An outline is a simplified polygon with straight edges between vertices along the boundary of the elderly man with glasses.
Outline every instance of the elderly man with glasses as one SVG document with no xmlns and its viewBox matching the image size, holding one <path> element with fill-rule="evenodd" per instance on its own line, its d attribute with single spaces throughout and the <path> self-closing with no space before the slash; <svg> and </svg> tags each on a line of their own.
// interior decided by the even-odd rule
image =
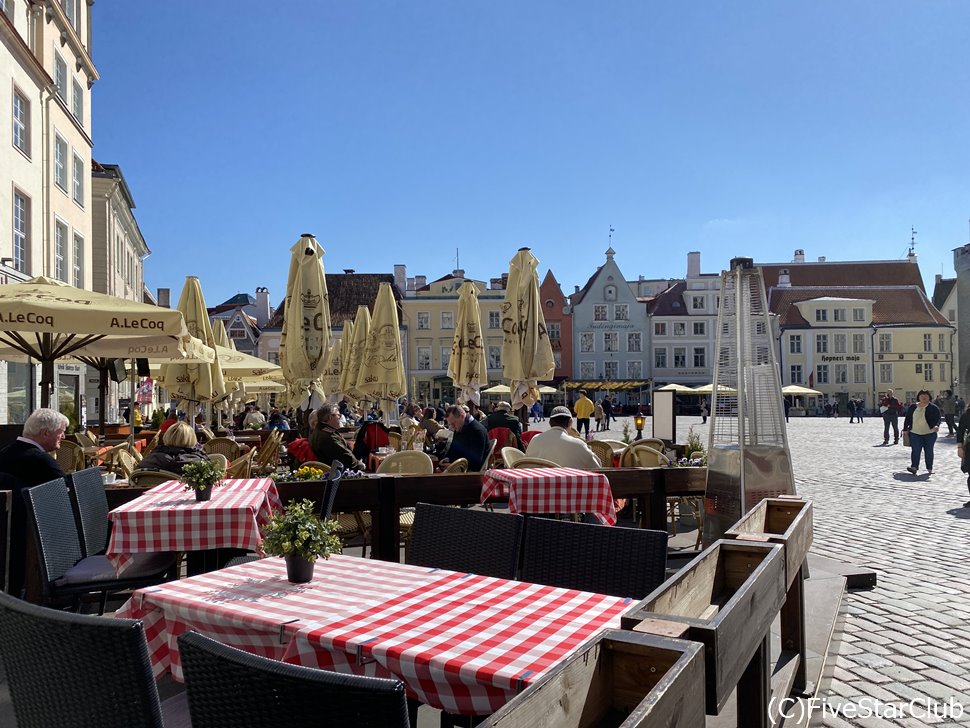
<svg viewBox="0 0 970 728">
<path fill-rule="evenodd" d="M 365 464 L 356 458 L 339 431 L 341 419 L 338 404 L 325 404 L 317 410 L 316 426 L 311 431 L 309 440 L 311 448 L 317 460 L 328 465 L 336 459 L 349 469 L 362 471 L 366 469 Z"/>
</svg>

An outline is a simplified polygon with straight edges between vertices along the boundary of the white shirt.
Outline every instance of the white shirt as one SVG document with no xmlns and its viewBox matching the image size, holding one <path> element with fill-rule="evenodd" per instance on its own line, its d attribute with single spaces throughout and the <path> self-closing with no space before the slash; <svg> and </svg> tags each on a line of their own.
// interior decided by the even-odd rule
<svg viewBox="0 0 970 728">
<path fill-rule="evenodd" d="M 582 439 L 570 435 L 563 429 L 559 427 L 551 427 L 548 431 L 533 437 L 526 451 L 526 456 L 541 458 L 554 462 L 559 466 L 583 469 L 597 469 L 601 467 L 598 459 Z"/>
</svg>

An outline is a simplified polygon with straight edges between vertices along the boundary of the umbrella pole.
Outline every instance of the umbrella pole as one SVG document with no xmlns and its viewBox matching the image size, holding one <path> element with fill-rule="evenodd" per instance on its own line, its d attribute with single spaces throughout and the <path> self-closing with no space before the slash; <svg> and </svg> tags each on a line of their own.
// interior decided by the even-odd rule
<svg viewBox="0 0 970 728">
<path fill-rule="evenodd" d="M 129 451 L 132 451 L 134 446 L 134 412 L 136 396 L 136 385 L 137 371 L 136 358 L 131 359 L 131 367 L 129 377 L 130 381 L 129 392 L 130 396 L 129 413 L 129 435 L 128 439 L 129 445 Z"/>
<path fill-rule="evenodd" d="M 104 443 L 105 431 L 105 412 L 108 388 L 108 369 L 103 367 L 99 369 L 99 444 Z"/>
<path fill-rule="evenodd" d="M 41 363 L 41 407 L 48 408 L 51 406 L 51 399 L 54 382 L 54 362 L 50 359 L 44 359 Z"/>
</svg>

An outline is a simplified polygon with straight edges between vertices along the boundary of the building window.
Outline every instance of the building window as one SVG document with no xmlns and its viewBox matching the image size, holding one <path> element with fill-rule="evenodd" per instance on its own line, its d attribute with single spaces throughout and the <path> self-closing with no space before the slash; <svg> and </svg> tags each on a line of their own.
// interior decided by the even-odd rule
<svg viewBox="0 0 970 728">
<path fill-rule="evenodd" d="M 418 346 L 416 350 L 417 354 L 417 370 L 426 371 L 431 369 L 431 346 Z"/>
<path fill-rule="evenodd" d="M 839 354 L 845 354 L 847 345 L 847 336 L 844 334 L 835 334 L 833 337 L 834 353 Z"/>
<path fill-rule="evenodd" d="M 922 374 L 923 372 L 923 365 L 922 363 L 918 363 L 914 365 L 914 372 L 917 374 Z"/>
<path fill-rule="evenodd" d="M 667 367 L 667 349 L 664 347 L 654 349 L 654 367 L 658 369 L 663 369 Z"/>
<path fill-rule="evenodd" d="M 827 322 L 827 309 L 816 309 L 815 314 L 815 318 L 816 322 Z"/>
<path fill-rule="evenodd" d="M 706 347 L 693 347 L 693 367 L 698 368 L 706 368 Z"/>
<path fill-rule="evenodd" d="M 853 374 L 854 382 L 860 384 L 866 382 L 866 364 L 853 364 Z"/>
<path fill-rule="evenodd" d="M 72 284 L 77 288 L 84 288 L 83 272 L 84 252 L 84 238 L 75 232 L 73 240 L 73 280 Z"/>
<path fill-rule="evenodd" d="M 13 249 L 14 267 L 18 272 L 28 273 L 27 262 L 30 238 L 30 199 L 15 190 L 13 202 Z"/>
<path fill-rule="evenodd" d="M 847 365 L 843 364 L 835 364 L 834 367 L 834 375 L 836 384 L 842 384 L 847 383 Z"/>
<path fill-rule="evenodd" d="M 441 330 L 449 330 L 454 329 L 454 311 L 441 311 Z"/>
<path fill-rule="evenodd" d="M 83 207 L 84 203 L 84 166 L 82 158 L 75 153 L 73 160 L 73 198 L 76 203 Z"/>
<path fill-rule="evenodd" d="M 699 311 L 703 311 L 705 308 L 705 300 L 703 296 L 692 296 L 692 305 L 691 303 L 692 310 Z"/>
<path fill-rule="evenodd" d="M 954 322 L 956 321 L 956 313 L 955 309 L 949 309 L 948 312 L 947 317 L 949 321 Z"/>
<path fill-rule="evenodd" d="M 241 327 L 231 327 L 228 331 L 229 337 L 233 339 L 243 339 L 247 338 L 247 335 L 245 329 Z"/>
<path fill-rule="evenodd" d="M 417 329 L 422 330 L 430 330 L 430 312 L 419 311 L 417 314 Z"/>
<path fill-rule="evenodd" d="M 595 336 L 593 332 L 582 332 L 580 336 L 580 353 L 591 353 L 595 351 Z"/>
<path fill-rule="evenodd" d="M 828 353 L 828 335 L 816 335 L 816 352 L 821 354 Z"/>
<path fill-rule="evenodd" d="M 441 362 L 441 368 L 447 370 L 450 362 L 451 348 L 450 346 L 446 347 L 442 346 L 440 350 Z"/>
<path fill-rule="evenodd" d="M 641 352 L 641 332 L 632 332 L 627 334 L 627 352 Z"/>
<path fill-rule="evenodd" d="M 642 360 L 631 360 L 627 362 L 627 379 L 640 379 L 642 376 Z"/>
<path fill-rule="evenodd" d="M 833 312 L 833 320 L 837 322 L 847 322 L 847 309 L 841 308 L 836 308 Z"/>
<path fill-rule="evenodd" d="M 57 93 L 66 104 L 67 101 L 67 65 L 60 53 L 56 51 L 54 53 L 54 81 Z"/>
<path fill-rule="evenodd" d="M 613 360 L 604 362 L 604 377 L 609 380 L 614 380 L 618 379 L 618 362 Z"/>
<path fill-rule="evenodd" d="M 706 322 L 693 322 L 693 336 L 706 336 Z"/>
<path fill-rule="evenodd" d="M 72 82 L 72 113 L 76 120 L 83 126 L 84 116 L 84 99 L 82 86 L 75 78 Z"/>
<path fill-rule="evenodd" d="M 853 334 L 853 353 L 858 354 L 865 353 L 865 334 Z"/>
<path fill-rule="evenodd" d="M 686 322 L 674 322 L 673 327 L 673 336 L 686 336 Z"/>
<path fill-rule="evenodd" d="M 892 353 L 892 334 L 886 333 L 881 333 L 878 337 L 878 353 Z"/>
<path fill-rule="evenodd" d="M 489 346 L 488 353 L 488 367 L 491 369 L 502 369 L 502 346 Z"/>
<path fill-rule="evenodd" d="M 654 322 L 654 336 L 667 336 L 667 326 L 666 322 Z"/>
<path fill-rule="evenodd" d="M 790 384 L 803 384 L 802 373 L 802 365 L 790 365 Z"/>
<path fill-rule="evenodd" d="M 60 281 L 67 282 L 66 271 L 66 258 L 68 239 L 68 230 L 67 225 L 59 220 L 55 220 L 55 278 Z"/>
<path fill-rule="evenodd" d="M 942 352 L 946 352 L 946 335 L 942 333 L 938 335 L 938 339 L 939 351 Z"/>
<path fill-rule="evenodd" d="M 802 335 L 790 335 L 789 342 L 790 354 L 802 354 Z"/>
<path fill-rule="evenodd" d="M 674 368 L 686 368 L 686 347 L 674 347 L 673 352 L 673 364 Z"/>
<path fill-rule="evenodd" d="M 607 321 L 608 312 L 608 308 L 606 304 L 594 304 L 594 321 Z"/>
<path fill-rule="evenodd" d="M 78 13 L 76 4 L 77 0 L 60 0 L 60 3 L 71 25 L 76 32 L 78 29 Z"/>
<path fill-rule="evenodd" d="M 616 304 L 614 307 L 614 320 L 621 321 L 629 321 L 629 304 Z"/>
<path fill-rule="evenodd" d="M 55 133 L 54 154 L 54 183 L 67 194 L 67 165 L 68 147 L 67 143 L 60 135 Z"/>
<path fill-rule="evenodd" d="M 595 363 L 591 361 L 582 361 L 580 364 L 580 379 L 589 380 L 595 379 Z"/>
<path fill-rule="evenodd" d="M 829 383 L 829 369 L 828 365 L 818 365 L 816 368 L 816 383 L 820 385 Z"/>
<path fill-rule="evenodd" d="M 13 91 L 12 112 L 12 128 L 13 134 L 12 139 L 13 145 L 26 155 L 30 157 L 30 104 L 27 98 L 16 89 Z"/>
<path fill-rule="evenodd" d="M 889 363 L 881 363 L 879 366 L 879 372 L 880 382 L 884 384 L 891 384 L 893 381 L 893 365 Z"/>
<path fill-rule="evenodd" d="M 558 370 L 562 368 L 562 353 L 559 349 L 553 352 L 554 358 L 554 364 L 556 369 Z"/>
<path fill-rule="evenodd" d="M 856 307 L 857 308 L 853 308 L 853 322 L 865 322 L 865 309 Z"/>
<path fill-rule="evenodd" d="M 497 329 L 501 328 L 501 311 L 488 311 L 488 329 Z"/>
<path fill-rule="evenodd" d="M 940 363 L 939 366 L 939 381 L 946 382 L 945 369 L 946 364 Z"/>
<path fill-rule="evenodd" d="M 560 322 L 547 322 L 546 327 L 547 335 L 550 340 L 560 340 L 561 336 L 561 326 Z"/>
<path fill-rule="evenodd" d="M 923 352 L 932 352 L 932 334 L 923 334 Z"/>
<path fill-rule="evenodd" d="M 924 366 L 924 380 L 928 382 L 933 382 L 934 365 L 931 363 L 926 363 Z"/>
<path fill-rule="evenodd" d="M 604 352 L 618 352 L 618 336 L 617 332 L 604 332 Z"/>
<path fill-rule="evenodd" d="M 617 291 L 616 287 L 612 285 L 607 285 L 604 290 L 604 299 L 608 301 L 615 301 L 617 297 Z"/>
</svg>

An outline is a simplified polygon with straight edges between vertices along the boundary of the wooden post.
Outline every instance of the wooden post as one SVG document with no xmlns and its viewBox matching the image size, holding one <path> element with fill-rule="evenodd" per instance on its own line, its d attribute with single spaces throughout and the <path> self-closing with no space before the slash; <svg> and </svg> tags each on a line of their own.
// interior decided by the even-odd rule
<svg viewBox="0 0 970 728">
<path fill-rule="evenodd" d="M 737 685 L 737 725 L 746 728 L 769 728 L 770 667 L 770 655 L 769 636 L 766 634 L 741 676 Z"/>
</svg>

